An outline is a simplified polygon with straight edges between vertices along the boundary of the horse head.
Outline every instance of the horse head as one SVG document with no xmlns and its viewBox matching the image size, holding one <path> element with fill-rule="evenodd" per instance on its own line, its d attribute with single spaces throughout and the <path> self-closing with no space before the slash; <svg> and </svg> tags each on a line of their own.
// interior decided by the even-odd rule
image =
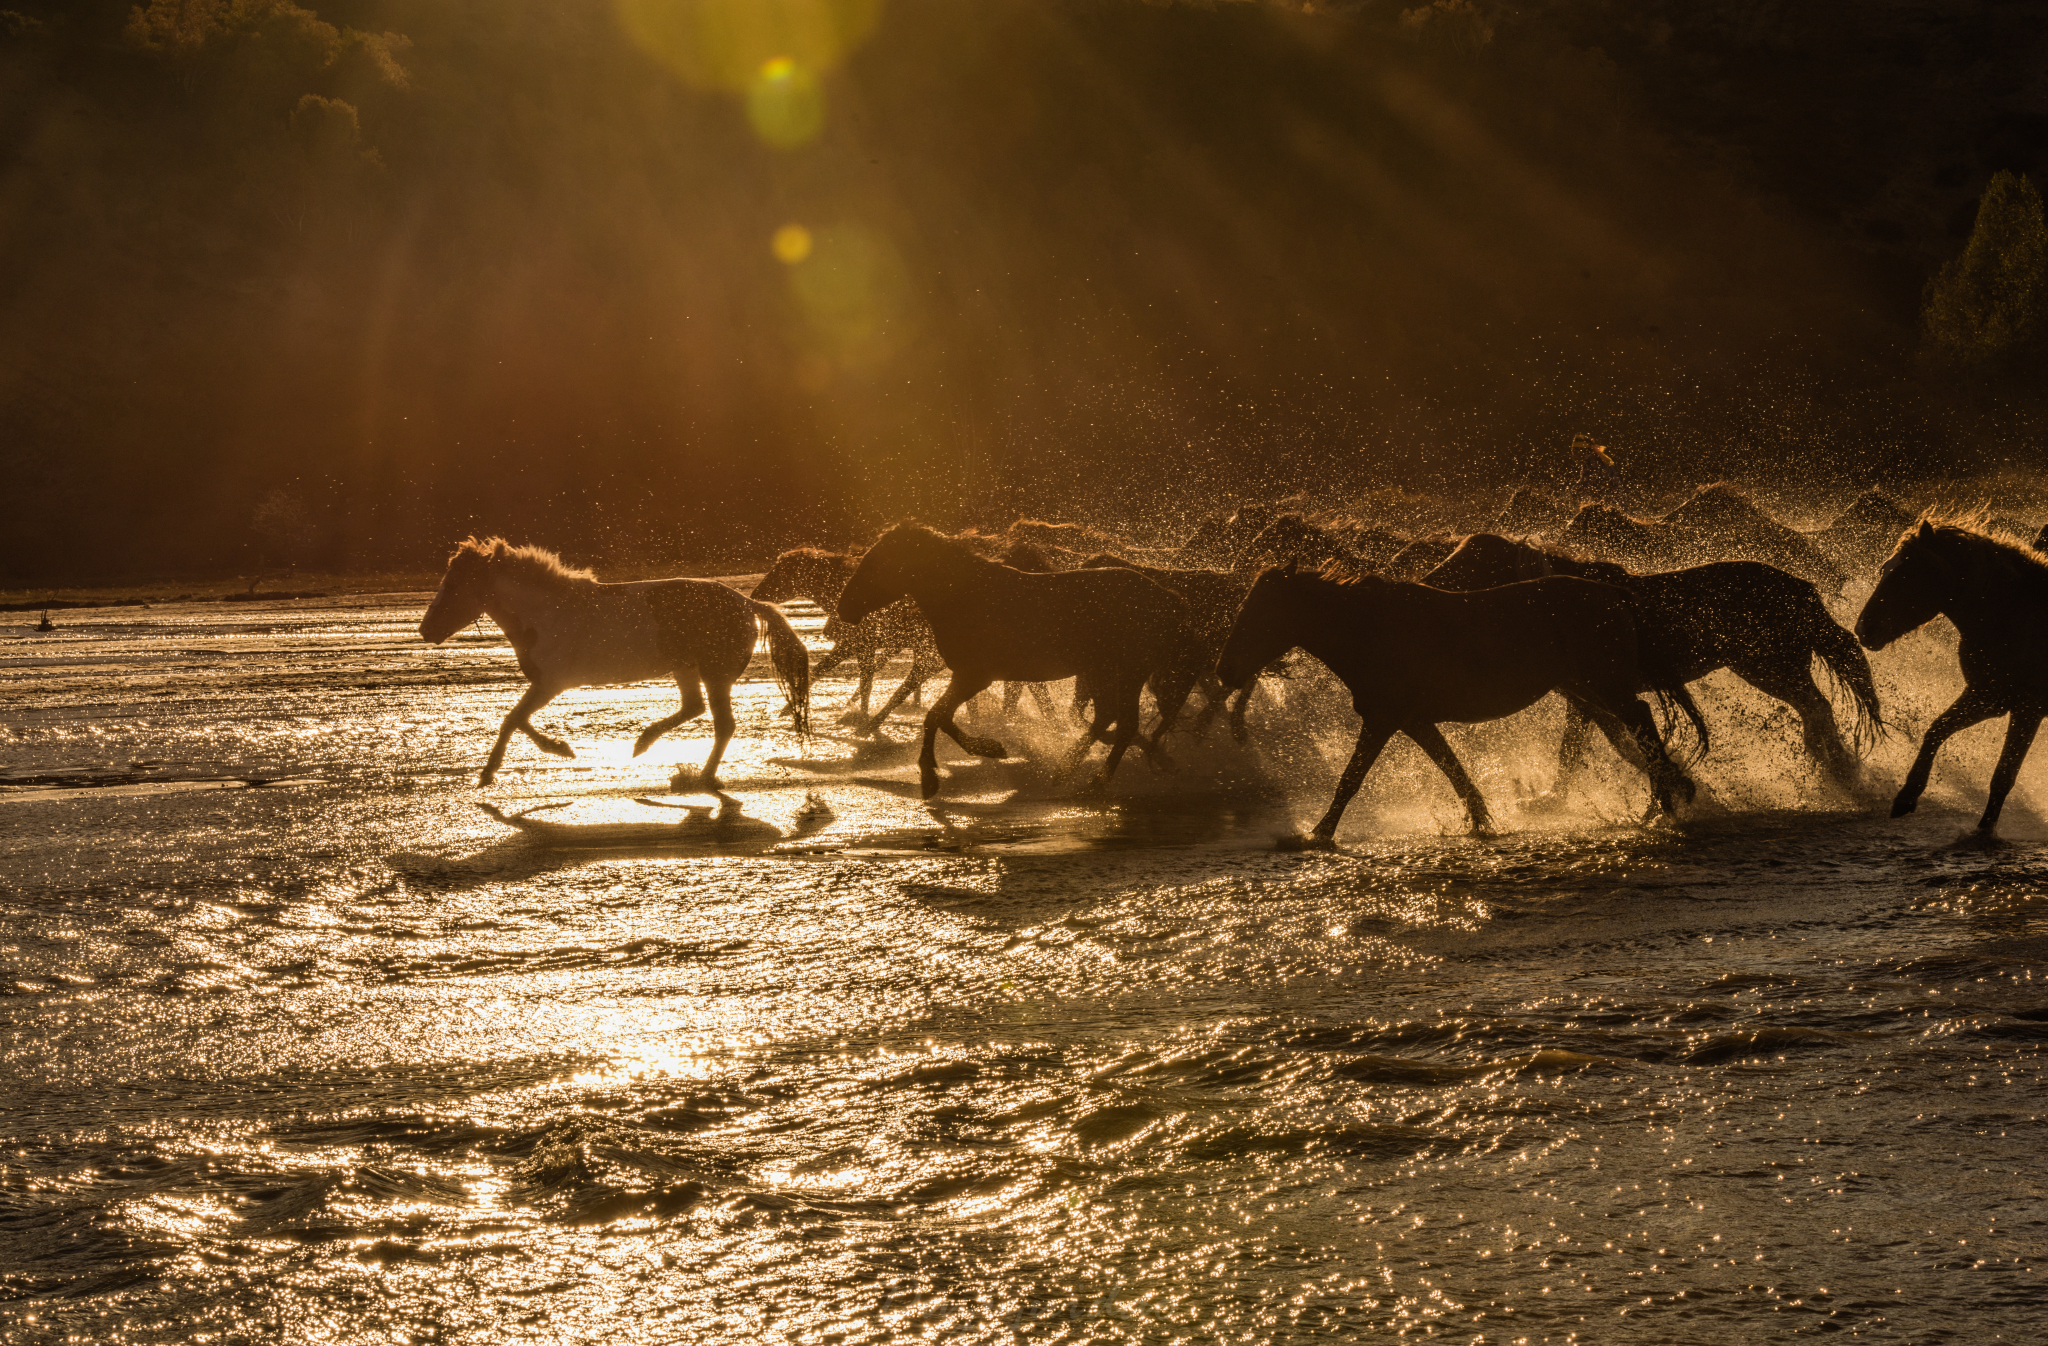
<svg viewBox="0 0 2048 1346">
<path fill-rule="evenodd" d="M 1299 622 L 1294 594 L 1301 580 L 1297 564 L 1290 559 L 1288 566 L 1263 570 L 1247 593 L 1220 652 L 1216 672 L 1223 685 L 1234 690 L 1249 685 L 1261 670 L 1299 643 Z"/>
<path fill-rule="evenodd" d="M 1950 561 L 1941 554 L 1944 531 L 1924 520 L 1903 536 L 1889 558 L 1881 564 L 1879 581 L 1858 617 L 1854 631 L 1860 642 L 1871 651 L 1881 649 L 1939 614 L 1949 600 L 1955 578 Z"/>
<path fill-rule="evenodd" d="M 924 561 L 947 542 L 927 526 L 906 522 L 890 529 L 863 555 L 837 600 L 840 620 L 853 624 L 906 596 L 922 571 Z"/>
<path fill-rule="evenodd" d="M 853 569 L 853 562 L 844 555 L 807 547 L 785 551 L 778 556 L 751 594 L 756 601 L 778 603 L 800 598 L 810 600 L 831 613 Z"/>
<path fill-rule="evenodd" d="M 459 545 L 451 556 L 440 587 L 421 620 L 418 634 L 429 643 L 439 644 L 482 616 L 489 586 L 488 565 L 496 550 L 505 545 L 498 539 L 479 540 L 472 536 Z"/>
</svg>

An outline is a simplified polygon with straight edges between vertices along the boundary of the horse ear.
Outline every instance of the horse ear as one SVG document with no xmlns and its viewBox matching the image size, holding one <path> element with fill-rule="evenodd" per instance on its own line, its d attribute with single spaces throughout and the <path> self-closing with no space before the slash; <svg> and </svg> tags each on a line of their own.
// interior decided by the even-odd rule
<svg viewBox="0 0 2048 1346">
<path fill-rule="evenodd" d="M 1285 565 L 1282 569 L 1282 574 L 1292 577 L 1298 573 L 1299 565 L 1298 557 L 1290 557 Z"/>
<path fill-rule="evenodd" d="M 1924 540 L 1934 537 L 1934 528 L 1931 522 L 1923 519 L 1920 523 L 1917 532 L 1917 537 Z"/>
</svg>

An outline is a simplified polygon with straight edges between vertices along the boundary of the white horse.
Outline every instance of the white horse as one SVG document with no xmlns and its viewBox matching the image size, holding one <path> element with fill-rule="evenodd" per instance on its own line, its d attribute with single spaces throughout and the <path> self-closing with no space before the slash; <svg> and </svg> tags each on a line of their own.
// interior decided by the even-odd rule
<svg viewBox="0 0 2048 1346">
<path fill-rule="evenodd" d="M 708 697 L 716 736 L 708 760 L 693 780 L 703 789 L 717 788 L 717 769 L 735 729 L 729 689 L 745 672 L 757 640 L 756 619 L 766 630 L 778 679 L 795 707 L 795 728 L 806 733 L 810 673 L 807 651 L 780 610 L 711 580 L 671 579 L 619 584 L 600 584 L 589 571 L 565 566 L 551 550 L 471 537 L 456 547 L 442 583 L 418 628 L 423 639 L 438 644 L 486 613 L 508 637 L 530 686 L 505 719 L 478 784 L 492 784 L 515 728 L 548 753 L 573 758 L 569 744 L 534 730 L 528 718 L 568 688 L 674 677 L 681 693 L 681 710 L 648 726 L 635 743 L 636 757 L 666 732 L 702 714 Z M 692 782 L 688 770 L 677 773 L 675 788 Z"/>
</svg>

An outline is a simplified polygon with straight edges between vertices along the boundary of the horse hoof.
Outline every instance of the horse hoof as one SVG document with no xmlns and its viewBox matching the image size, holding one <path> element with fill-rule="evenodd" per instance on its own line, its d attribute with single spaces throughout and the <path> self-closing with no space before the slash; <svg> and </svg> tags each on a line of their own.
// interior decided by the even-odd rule
<svg viewBox="0 0 2048 1346">
<path fill-rule="evenodd" d="M 1894 801 L 1890 809 L 1890 817 L 1896 819 L 1910 814 L 1917 809 L 1917 796 L 1910 796 L 1902 793 Z"/>
<path fill-rule="evenodd" d="M 935 774 L 921 777 L 920 785 L 921 799 L 928 800 L 936 798 L 940 791 L 940 783 Z"/>
<path fill-rule="evenodd" d="M 495 779 L 495 773 L 489 772 L 484 772 L 479 775 L 477 783 L 479 787 L 487 787 L 493 784 Z"/>
<path fill-rule="evenodd" d="M 966 745 L 969 751 L 977 756 L 999 760 L 1007 758 L 1007 751 L 1001 742 L 991 739 L 971 738 Z"/>
</svg>

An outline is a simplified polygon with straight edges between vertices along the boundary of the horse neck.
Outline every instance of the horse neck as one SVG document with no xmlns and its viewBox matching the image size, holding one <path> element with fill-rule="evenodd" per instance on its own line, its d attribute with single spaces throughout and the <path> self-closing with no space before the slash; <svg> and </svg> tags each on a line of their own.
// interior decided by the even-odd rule
<svg viewBox="0 0 2048 1346">
<path fill-rule="evenodd" d="M 1005 580 L 1021 576 L 1021 572 L 962 550 L 951 558 L 938 554 L 925 558 L 915 558 L 905 568 L 906 591 L 926 609 L 979 599 L 1002 587 Z"/>
<path fill-rule="evenodd" d="M 508 637 L 516 651 L 523 649 L 563 608 L 565 595 L 557 586 L 495 570 L 486 571 L 483 609 Z"/>
<path fill-rule="evenodd" d="M 2023 577 L 2008 573 L 1993 560 L 1979 560 L 1973 557 L 1965 566 L 1955 567 L 1961 578 L 1950 594 L 1942 599 L 1938 611 L 1945 616 L 1965 635 L 2002 630 L 2017 620 L 2036 621 L 2040 615 L 2037 607 L 2024 600 L 2048 592 L 2048 582 L 2030 596 Z"/>
<path fill-rule="evenodd" d="M 1280 609 L 1280 621 L 1276 624 L 1291 648 L 1300 647 L 1343 676 L 1345 668 L 1358 653 L 1357 643 L 1343 640 L 1343 632 L 1349 629 L 1351 617 L 1368 615 L 1372 605 L 1370 596 L 1362 593 L 1312 591 L 1290 595 L 1291 601 Z M 1353 614 L 1354 603 L 1359 610 Z"/>
</svg>

